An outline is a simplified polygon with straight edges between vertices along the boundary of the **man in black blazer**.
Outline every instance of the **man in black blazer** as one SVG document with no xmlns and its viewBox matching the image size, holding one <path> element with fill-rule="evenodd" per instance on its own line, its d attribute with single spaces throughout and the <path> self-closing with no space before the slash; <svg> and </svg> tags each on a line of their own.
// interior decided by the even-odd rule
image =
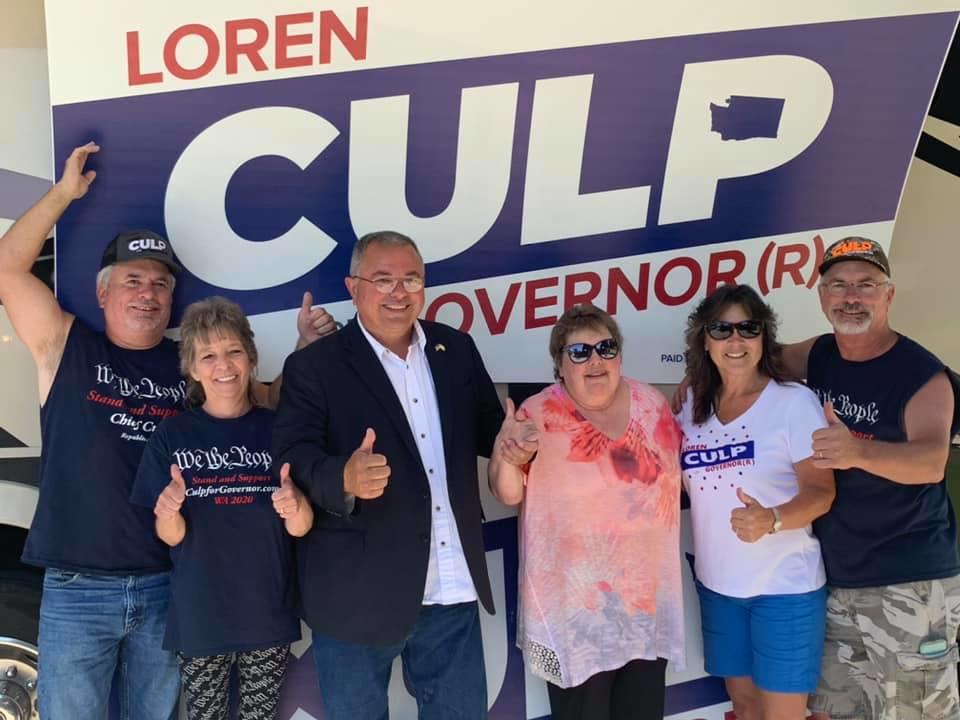
<svg viewBox="0 0 960 720">
<path fill-rule="evenodd" d="M 297 546 L 302 613 L 313 632 L 313 649 L 328 720 L 380 720 L 387 716 L 387 690 L 392 662 L 400 654 L 423 720 L 486 718 L 486 685 L 477 600 L 494 612 L 482 537 L 477 455 L 489 457 L 504 416 L 493 385 L 471 337 L 445 325 L 416 319 L 424 306 L 424 263 L 413 241 L 397 232 L 377 232 L 357 240 L 346 282 L 358 316 L 339 332 L 288 357 L 274 431 L 276 466 L 289 461 L 293 477 L 316 507 L 314 528 Z"/>
</svg>

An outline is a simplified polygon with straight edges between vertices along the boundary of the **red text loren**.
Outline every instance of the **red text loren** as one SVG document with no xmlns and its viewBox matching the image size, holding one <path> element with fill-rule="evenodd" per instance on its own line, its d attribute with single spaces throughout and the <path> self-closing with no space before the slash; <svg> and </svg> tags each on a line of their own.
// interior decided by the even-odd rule
<svg viewBox="0 0 960 720">
<path fill-rule="evenodd" d="M 223 26 L 216 28 L 197 23 L 182 25 L 171 32 L 162 43 L 162 55 L 156 58 L 159 46 L 142 50 L 140 30 L 127 31 L 126 38 L 128 83 L 132 86 L 162 83 L 166 73 L 180 80 L 198 80 L 222 66 L 227 75 L 237 74 L 241 67 L 258 72 L 330 64 L 335 42 L 354 60 L 365 60 L 367 51 L 368 7 L 357 7 L 350 28 L 335 11 L 329 10 L 278 15 L 269 22 L 260 18 L 243 18 L 226 21 Z M 178 47 L 187 39 L 192 45 L 198 41 L 202 43 L 201 61 L 194 66 L 184 66 L 178 57 Z"/>
</svg>

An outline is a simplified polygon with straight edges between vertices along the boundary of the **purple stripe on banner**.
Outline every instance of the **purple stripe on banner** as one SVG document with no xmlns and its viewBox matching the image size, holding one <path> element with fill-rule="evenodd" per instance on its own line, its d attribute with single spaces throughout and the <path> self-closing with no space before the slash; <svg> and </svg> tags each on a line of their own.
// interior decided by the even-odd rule
<svg viewBox="0 0 960 720">
<path fill-rule="evenodd" d="M 19 217 L 50 189 L 51 185 L 50 180 L 0 168 L 0 217 L 9 218 Z"/>
<path fill-rule="evenodd" d="M 669 686 L 666 690 L 665 705 L 665 715 L 677 714 L 698 708 L 712 706 L 729 700 L 722 678 L 712 677 L 705 677 L 694 680 Z"/>
<path fill-rule="evenodd" d="M 58 226 L 58 284 L 64 306 L 95 325 L 102 324 L 92 288 L 103 245 L 122 228 L 147 226 L 165 232 L 164 199 L 171 170 L 187 146 L 205 129 L 226 117 L 260 106 L 298 107 L 324 117 L 340 133 L 304 170 L 277 156 L 255 158 L 240 167 L 226 188 L 225 209 L 232 230 L 249 241 L 268 240 L 288 231 L 303 216 L 338 243 L 326 260 L 295 280 L 260 290 L 224 290 L 185 273 L 179 281 L 175 323 L 185 304 L 213 293 L 228 295 L 252 314 L 297 307 L 304 289 L 311 288 L 318 303 L 346 298 L 343 283 L 355 230 L 348 203 L 351 101 L 410 95 L 406 200 L 412 213 L 424 217 L 443 212 L 453 195 L 462 89 L 518 82 L 512 161 L 505 199 L 489 230 L 470 248 L 430 265 L 430 282 L 436 285 L 589 261 L 830 227 L 893 219 L 904 178 L 957 15 L 950 13 L 804 25 L 609 44 L 191 90 L 59 106 L 53 110 L 57 159 L 63 159 L 75 145 L 95 138 L 104 148 L 92 162 L 102 170 L 89 197 L 71 207 Z M 710 218 L 658 224 L 668 154 L 684 70 L 697 63 L 780 55 L 797 56 L 817 63 L 829 74 L 834 99 L 825 125 L 809 147 L 773 170 L 719 180 Z M 585 75 L 593 76 L 579 190 L 583 194 L 649 185 L 650 199 L 645 227 L 524 245 L 519 243 L 536 81 Z M 781 117 L 791 109 L 792 88 L 788 81 L 776 97 L 733 96 L 702 111 L 725 142 L 782 137 Z M 220 207 L 222 191 L 210 188 L 210 202 Z"/>
</svg>

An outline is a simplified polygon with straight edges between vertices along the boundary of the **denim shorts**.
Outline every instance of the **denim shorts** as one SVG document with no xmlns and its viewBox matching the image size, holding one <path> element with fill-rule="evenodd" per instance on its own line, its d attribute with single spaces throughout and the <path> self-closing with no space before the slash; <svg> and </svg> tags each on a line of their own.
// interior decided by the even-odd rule
<svg viewBox="0 0 960 720">
<path fill-rule="evenodd" d="M 697 582 L 700 601 L 706 672 L 719 677 L 750 677 L 758 688 L 768 692 L 791 693 L 812 693 L 817 686 L 824 643 L 827 592 L 825 587 L 811 592 L 786 595 L 764 595 L 747 598 L 737 598 L 715 593 Z"/>
</svg>

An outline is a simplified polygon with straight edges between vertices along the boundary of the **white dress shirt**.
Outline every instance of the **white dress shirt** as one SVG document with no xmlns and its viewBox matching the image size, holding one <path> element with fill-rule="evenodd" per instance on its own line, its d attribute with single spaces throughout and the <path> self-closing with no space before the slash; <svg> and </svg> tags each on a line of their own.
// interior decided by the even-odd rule
<svg viewBox="0 0 960 720">
<path fill-rule="evenodd" d="M 447 605 L 477 600 L 477 596 L 462 547 L 456 520 L 450 506 L 447 482 L 442 430 L 434 382 L 425 352 L 426 338 L 420 323 L 416 321 L 406 358 L 401 358 L 377 341 L 365 328 L 357 317 L 357 322 L 385 371 L 403 408 L 410 429 L 414 437 L 420 458 L 429 483 L 431 496 L 431 541 L 423 604 L 440 604 Z"/>
</svg>

